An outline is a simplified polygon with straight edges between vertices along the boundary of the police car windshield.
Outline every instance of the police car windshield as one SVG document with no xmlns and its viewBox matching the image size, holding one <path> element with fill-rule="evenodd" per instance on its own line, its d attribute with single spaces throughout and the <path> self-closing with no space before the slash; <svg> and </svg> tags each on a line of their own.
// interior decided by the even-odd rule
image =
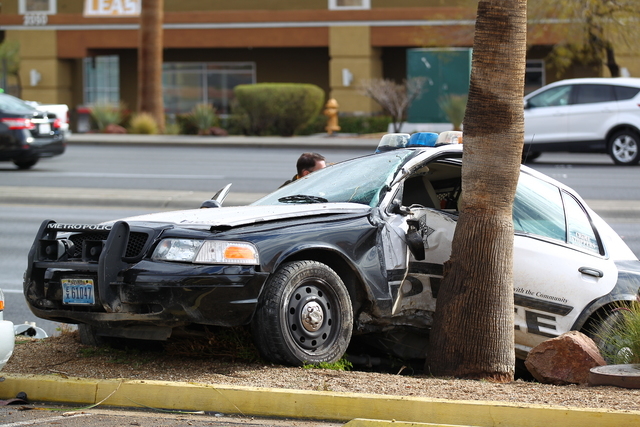
<svg viewBox="0 0 640 427">
<path fill-rule="evenodd" d="M 272 205 L 298 203 L 317 203 L 321 200 L 331 203 L 346 202 L 363 204 L 373 207 L 377 205 L 395 176 L 398 170 L 406 161 L 417 153 L 416 151 L 402 149 L 394 151 L 366 156 L 339 163 L 314 172 L 285 186 L 257 201 L 252 205 Z"/>
</svg>

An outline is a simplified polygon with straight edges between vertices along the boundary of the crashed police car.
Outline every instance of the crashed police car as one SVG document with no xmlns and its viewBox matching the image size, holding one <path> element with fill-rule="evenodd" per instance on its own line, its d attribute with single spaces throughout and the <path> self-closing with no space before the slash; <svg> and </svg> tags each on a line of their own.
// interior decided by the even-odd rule
<svg viewBox="0 0 640 427">
<path fill-rule="evenodd" d="M 30 251 L 24 279 L 24 295 L 33 314 L 52 321 L 77 324 L 82 342 L 97 345 L 110 339 L 165 340 L 180 332 L 201 331 L 211 326 L 250 326 L 257 349 L 268 361 L 294 365 L 335 361 L 342 357 L 353 338 L 369 337 L 379 347 L 400 358 L 424 358 L 445 262 L 450 255 L 461 192 L 462 135 L 455 133 L 386 134 L 374 154 L 341 162 L 315 172 L 277 190 L 250 205 L 238 207 L 220 207 L 228 186 L 203 208 L 143 215 L 100 224 L 73 224 L 44 220 Z M 640 285 L 640 262 L 619 236 L 568 187 L 523 165 L 513 208 L 514 256 L 515 346 L 519 359 L 538 343 L 571 330 L 591 331 L 610 320 L 618 303 L 636 299 Z"/>
</svg>

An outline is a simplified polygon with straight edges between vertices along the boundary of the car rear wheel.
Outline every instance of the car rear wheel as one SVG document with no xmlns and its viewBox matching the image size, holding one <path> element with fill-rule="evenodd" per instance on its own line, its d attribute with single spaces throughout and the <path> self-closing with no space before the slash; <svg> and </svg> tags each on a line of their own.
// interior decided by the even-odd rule
<svg viewBox="0 0 640 427">
<path fill-rule="evenodd" d="M 640 160 L 640 136 L 635 132 L 631 130 L 624 130 L 616 133 L 610 138 L 608 146 L 609 155 L 617 165 L 636 165 Z"/>
<path fill-rule="evenodd" d="M 626 308 L 617 308 L 590 322 L 591 326 L 587 332 L 587 334 L 594 342 L 600 351 L 601 355 L 609 364 L 616 363 L 616 359 L 621 355 L 620 353 L 628 350 L 622 345 L 621 338 L 617 336 L 616 331 L 620 326 L 624 318 L 623 311 Z"/>
<path fill-rule="evenodd" d="M 272 362 L 300 366 L 306 363 L 313 364 L 324 362 L 330 363 L 338 361 L 343 355 L 349 345 L 353 324 L 352 308 L 349 294 L 341 278 L 327 265 L 313 261 L 295 261 L 282 265 L 267 282 L 260 299 L 256 313 L 252 322 L 252 332 L 255 344 L 263 357 Z"/>
<path fill-rule="evenodd" d="M 35 159 L 21 160 L 14 160 L 13 162 L 19 169 L 24 170 L 29 169 L 35 165 L 38 161 L 40 159 L 36 158 Z"/>
</svg>

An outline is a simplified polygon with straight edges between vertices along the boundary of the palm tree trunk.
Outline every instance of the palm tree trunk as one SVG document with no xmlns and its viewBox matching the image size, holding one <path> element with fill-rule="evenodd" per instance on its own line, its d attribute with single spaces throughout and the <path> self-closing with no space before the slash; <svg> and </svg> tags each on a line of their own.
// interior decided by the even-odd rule
<svg viewBox="0 0 640 427">
<path fill-rule="evenodd" d="M 504 382 L 513 380 L 515 366 L 513 304 L 513 238 L 512 206 L 518 179 L 524 135 L 523 101 L 526 48 L 526 0 L 480 0 L 478 7 L 469 95 L 464 123 L 464 148 L 462 172 L 462 208 L 452 244 L 451 258 L 445 265 L 445 274 L 439 292 L 426 368 L 434 375 L 484 379 Z"/>
<path fill-rule="evenodd" d="M 150 113 L 154 117 L 160 128 L 164 130 L 164 109 L 162 89 L 163 33 L 162 29 L 163 17 L 163 0 L 142 0 L 140 23 L 140 35 L 138 57 L 138 111 Z"/>
</svg>

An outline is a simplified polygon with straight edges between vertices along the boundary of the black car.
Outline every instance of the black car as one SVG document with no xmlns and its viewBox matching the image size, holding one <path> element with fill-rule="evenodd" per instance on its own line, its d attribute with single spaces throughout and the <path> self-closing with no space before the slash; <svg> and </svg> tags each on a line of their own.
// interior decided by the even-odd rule
<svg viewBox="0 0 640 427">
<path fill-rule="evenodd" d="M 61 130 L 62 120 L 51 113 L 40 111 L 27 104 L 20 99 L 4 93 L 0 93 L 0 161 L 12 161 L 19 169 L 28 169 L 35 165 L 41 157 L 50 157 L 64 153 L 66 146 L 64 134 Z"/>
<path fill-rule="evenodd" d="M 251 325 L 255 344 L 264 357 L 276 363 L 296 364 L 338 361 L 354 338 L 405 359 L 424 358 L 445 261 L 449 259 L 461 192 L 462 144 L 392 149 L 382 144 L 379 153 L 342 162 L 317 171 L 279 189 L 248 206 L 218 207 L 220 203 L 207 203 L 211 208 L 156 213 L 99 224 L 75 224 L 44 220 L 30 251 L 23 292 L 34 315 L 53 321 L 78 324 L 81 338 L 88 345 L 121 338 L 164 340 L 185 329 L 190 333 L 204 330 L 208 325 L 229 326 Z M 640 285 L 640 262 L 619 236 L 568 187 L 523 165 L 513 208 L 514 256 L 515 347 L 520 359 L 542 341 L 572 330 L 591 330 L 614 313 L 618 304 L 636 299 Z"/>
</svg>

